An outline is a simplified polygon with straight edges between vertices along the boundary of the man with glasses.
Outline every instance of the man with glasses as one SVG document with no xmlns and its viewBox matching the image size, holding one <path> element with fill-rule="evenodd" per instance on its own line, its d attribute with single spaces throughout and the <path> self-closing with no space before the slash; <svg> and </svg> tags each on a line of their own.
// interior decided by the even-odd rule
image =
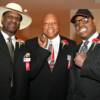
<svg viewBox="0 0 100 100">
<path fill-rule="evenodd" d="M 75 62 L 77 71 L 75 75 L 74 76 L 76 84 L 75 91 L 74 100 L 100 100 L 100 36 L 98 32 L 96 31 L 96 27 L 94 19 L 94 17 L 91 12 L 87 9 L 79 9 L 76 13 L 72 18 L 71 21 L 75 27 L 76 33 L 81 37 L 83 42 L 81 43 L 80 44 L 76 54 L 76 56 L 74 60 Z"/>
</svg>

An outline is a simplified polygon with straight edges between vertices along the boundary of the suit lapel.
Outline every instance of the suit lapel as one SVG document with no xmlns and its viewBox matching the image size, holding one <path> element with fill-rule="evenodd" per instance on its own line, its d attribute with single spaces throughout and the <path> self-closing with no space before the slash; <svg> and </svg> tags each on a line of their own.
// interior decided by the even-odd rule
<svg viewBox="0 0 100 100">
<path fill-rule="evenodd" d="M 10 56 L 8 48 L 3 36 L 2 35 L 0 32 L 0 48 L 5 55 Z"/>
<path fill-rule="evenodd" d="M 58 55 L 56 61 L 54 69 L 58 68 L 60 64 L 59 61 L 60 63 L 63 59 L 63 53 L 65 53 L 67 48 L 67 46 L 63 46 L 62 42 L 61 41 L 63 40 L 67 40 L 65 39 L 64 39 L 60 36 L 61 39 L 60 39 L 60 43 Z M 65 55 L 66 57 L 66 54 Z"/>
<path fill-rule="evenodd" d="M 61 41 L 60 43 L 59 50 L 58 54 L 55 65 L 56 65 L 56 64 L 61 56 L 62 46 Z"/>
<path fill-rule="evenodd" d="M 100 39 L 100 32 L 99 35 L 97 38 Z"/>
<path fill-rule="evenodd" d="M 19 44 L 20 43 L 16 42 L 14 54 L 14 60 L 15 62 L 19 54 L 17 53 L 21 51 L 19 51 L 20 49 Z"/>
<path fill-rule="evenodd" d="M 94 43 L 93 42 L 90 48 L 87 53 L 88 54 L 92 52 L 94 47 Z M 96 38 L 100 39 L 100 33 L 99 36 Z"/>
</svg>

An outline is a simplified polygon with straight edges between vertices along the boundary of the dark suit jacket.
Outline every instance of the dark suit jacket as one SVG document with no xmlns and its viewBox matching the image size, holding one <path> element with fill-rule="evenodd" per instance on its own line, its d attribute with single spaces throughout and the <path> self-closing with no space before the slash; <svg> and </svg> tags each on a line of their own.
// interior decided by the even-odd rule
<svg viewBox="0 0 100 100">
<path fill-rule="evenodd" d="M 76 66 L 77 70 L 74 75 L 74 77 L 76 80 L 76 91 L 74 95 L 74 100 L 100 100 L 100 45 L 98 42 L 95 46 L 95 48 L 93 43 L 90 49 L 87 54 L 87 58 L 84 63 L 82 69 L 78 69 L 78 66 L 77 68 Z M 100 39 L 100 35 L 98 38 Z"/>
<path fill-rule="evenodd" d="M 11 94 L 12 96 L 11 92 L 12 90 L 10 80 L 11 82 L 11 77 L 13 68 L 13 64 L 10 56 L 8 48 L 4 39 L 4 38 L 0 32 L 0 99 L 3 100 L 10 100 L 11 97 L 12 99 Z"/>
<path fill-rule="evenodd" d="M 67 43 L 64 47 L 62 44 L 62 42 L 60 42 L 60 46 L 58 55 L 53 72 L 50 71 L 49 66 L 47 61 L 49 54 L 50 56 L 49 51 L 46 50 L 39 47 L 37 42 L 37 38 L 35 39 L 29 40 L 26 44 L 28 49 L 31 54 L 31 59 L 32 57 L 31 64 L 31 71 L 29 73 L 25 71 L 25 66 L 21 61 L 21 57 L 19 57 L 17 64 L 16 62 L 17 68 L 20 67 L 22 68 L 18 68 L 24 70 L 21 73 L 16 79 L 19 81 L 19 79 L 20 79 L 20 82 L 16 85 L 18 89 L 18 87 L 20 87 L 18 91 L 16 92 L 17 96 L 16 97 L 20 96 L 19 97 L 18 100 L 25 100 L 27 97 L 27 100 L 66 100 L 67 92 L 69 84 L 69 70 L 67 69 L 68 65 L 67 57 L 69 54 L 72 58 L 73 59 L 74 54 L 74 50 L 76 46 L 75 42 L 74 42 L 71 40 L 61 37 L 61 41 L 63 40 L 67 40 L 68 44 Z M 26 97 L 24 99 L 25 93 L 26 95 Z M 22 77 L 21 78 L 17 78 L 20 77 Z M 23 98 L 20 97 L 24 96 L 23 97 Z M 17 85 L 19 84 L 20 86 Z M 23 79 L 23 83 L 22 81 Z M 24 50 L 25 52 L 25 49 Z M 25 92 L 26 90 L 26 93 Z"/>
</svg>

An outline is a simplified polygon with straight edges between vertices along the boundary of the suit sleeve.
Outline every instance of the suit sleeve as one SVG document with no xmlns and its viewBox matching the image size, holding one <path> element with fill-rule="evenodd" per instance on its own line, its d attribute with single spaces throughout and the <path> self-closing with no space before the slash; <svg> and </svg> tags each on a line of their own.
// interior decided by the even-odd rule
<svg viewBox="0 0 100 100">
<path fill-rule="evenodd" d="M 33 50 L 32 49 L 30 50 L 31 54 L 32 61 L 31 62 L 31 66 L 30 75 L 30 79 L 33 79 L 38 75 L 42 68 L 44 63 L 45 63 L 47 59 L 50 54 L 51 53 L 47 50 L 40 47 L 36 41 L 35 46 Z"/>
<path fill-rule="evenodd" d="M 27 41 L 25 45 L 22 50 L 20 50 L 18 54 L 18 58 L 15 65 L 15 100 L 28 100 L 29 90 L 29 83 L 30 79 L 34 79 L 38 74 L 42 67 L 42 65 L 49 55 L 50 53 L 46 50 L 40 47 L 39 46 L 37 42 L 36 43 L 32 40 L 33 41 Z M 31 58 L 30 67 L 30 71 L 27 71 L 26 68 L 24 61 L 23 63 L 23 58 L 26 53 L 30 53 Z"/>
<path fill-rule="evenodd" d="M 84 63 L 83 67 L 81 71 L 81 76 L 88 77 L 86 78 L 91 78 L 92 79 L 100 82 L 100 45 L 97 46 L 93 49 L 95 50 L 93 50 L 88 54 L 87 58 Z"/>
<path fill-rule="evenodd" d="M 26 52 L 26 48 L 24 47 L 25 48 L 21 48 L 17 53 L 17 58 L 15 63 L 14 72 L 14 88 L 15 92 L 14 96 L 14 100 L 28 100 L 26 99 L 27 97 L 27 93 L 28 79 L 28 72 L 26 72 L 25 67 L 25 65 L 23 61 L 23 58 Z"/>
<path fill-rule="evenodd" d="M 76 78 L 77 70 L 75 65 L 74 64 L 74 58 L 76 53 L 77 47 L 76 43 L 74 41 L 71 45 L 70 43 L 70 50 L 69 51 L 72 56 L 72 66 L 70 70 L 69 71 L 69 85 L 68 92 L 66 100 L 74 100 L 75 93 L 76 85 Z"/>
</svg>

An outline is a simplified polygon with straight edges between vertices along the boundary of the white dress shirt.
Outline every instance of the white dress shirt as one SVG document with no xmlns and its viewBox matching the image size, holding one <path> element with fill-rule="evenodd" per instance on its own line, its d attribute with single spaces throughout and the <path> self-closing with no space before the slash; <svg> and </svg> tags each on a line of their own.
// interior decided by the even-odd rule
<svg viewBox="0 0 100 100">
<path fill-rule="evenodd" d="M 5 33 L 5 32 L 1 30 L 1 34 L 2 34 L 6 43 L 8 42 L 9 35 Z M 13 46 L 14 46 L 14 50 L 15 49 L 16 39 L 14 34 L 11 38 Z"/>
<path fill-rule="evenodd" d="M 96 38 L 100 35 L 98 34 L 100 33 L 96 32 L 88 39 L 89 42 L 87 46 L 88 46 L 88 50 L 89 50 L 93 42 L 92 40 L 95 38 Z M 83 42 L 80 48 L 81 48 L 86 40 L 83 40 Z"/>
<path fill-rule="evenodd" d="M 58 55 L 60 43 L 60 38 L 59 34 L 54 38 L 55 39 L 49 40 L 48 41 L 47 50 L 48 48 L 49 44 L 51 41 L 54 49 L 54 61 L 56 61 Z"/>
</svg>

